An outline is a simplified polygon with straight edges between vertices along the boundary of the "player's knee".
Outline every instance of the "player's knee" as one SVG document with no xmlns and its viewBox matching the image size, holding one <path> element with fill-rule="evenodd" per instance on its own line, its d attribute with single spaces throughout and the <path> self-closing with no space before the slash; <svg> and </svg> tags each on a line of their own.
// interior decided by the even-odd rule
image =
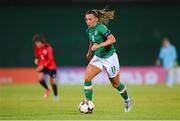
<svg viewBox="0 0 180 121">
<path fill-rule="evenodd" d="M 41 84 L 46 83 L 44 80 L 39 80 L 40 85 Z"/>
<path fill-rule="evenodd" d="M 43 74 L 39 73 L 38 76 L 38 80 L 43 80 L 44 78 L 43 79 Z"/>
<path fill-rule="evenodd" d="M 50 82 L 51 86 L 52 85 L 56 84 L 54 82 Z"/>
<path fill-rule="evenodd" d="M 55 84 L 55 79 L 50 79 L 50 84 L 53 85 Z"/>
<path fill-rule="evenodd" d="M 38 80 L 43 80 L 43 77 L 39 76 L 38 75 Z"/>
<path fill-rule="evenodd" d="M 92 78 L 91 73 L 87 72 L 86 73 L 84 78 L 84 82 L 85 80 L 86 82 L 91 80 Z"/>
<path fill-rule="evenodd" d="M 112 82 L 112 86 L 115 88 L 118 88 L 119 84 L 120 83 L 114 82 Z"/>
</svg>

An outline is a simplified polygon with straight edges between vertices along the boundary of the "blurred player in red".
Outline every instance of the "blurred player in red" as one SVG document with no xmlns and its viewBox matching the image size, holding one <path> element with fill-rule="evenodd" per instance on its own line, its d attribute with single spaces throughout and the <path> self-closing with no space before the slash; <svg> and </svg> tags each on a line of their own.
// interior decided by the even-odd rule
<svg viewBox="0 0 180 121">
<path fill-rule="evenodd" d="M 49 95 L 50 89 L 49 89 L 47 84 L 44 79 L 44 75 L 46 74 L 50 77 L 50 81 L 54 94 L 54 100 L 57 101 L 58 101 L 58 94 L 56 80 L 56 69 L 57 67 L 54 59 L 53 50 L 50 44 L 47 43 L 45 39 L 42 35 L 36 34 L 38 35 L 34 35 L 33 38 L 34 46 L 35 58 L 34 62 L 37 66 L 36 70 L 38 74 L 38 78 L 41 85 L 45 88 L 44 97 L 48 97 Z"/>
</svg>

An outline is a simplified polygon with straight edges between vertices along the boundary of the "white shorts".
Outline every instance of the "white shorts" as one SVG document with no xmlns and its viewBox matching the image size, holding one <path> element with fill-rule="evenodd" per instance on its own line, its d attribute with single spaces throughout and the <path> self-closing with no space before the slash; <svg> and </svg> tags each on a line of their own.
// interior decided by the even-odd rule
<svg viewBox="0 0 180 121">
<path fill-rule="evenodd" d="M 95 54 L 89 64 L 93 65 L 97 67 L 102 70 L 105 69 L 107 71 L 109 78 L 113 78 L 117 76 L 119 73 L 119 67 L 120 69 L 119 64 L 119 62 L 118 57 L 116 53 L 113 54 L 113 55 L 108 58 L 105 59 L 97 57 Z"/>
</svg>

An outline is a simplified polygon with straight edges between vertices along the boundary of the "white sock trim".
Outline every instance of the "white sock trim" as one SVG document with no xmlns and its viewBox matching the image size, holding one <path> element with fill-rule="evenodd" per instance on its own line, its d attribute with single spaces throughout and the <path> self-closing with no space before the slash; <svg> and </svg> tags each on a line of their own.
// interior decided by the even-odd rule
<svg viewBox="0 0 180 121">
<path fill-rule="evenodd" d="M 129 95 L 127 99 L 125 100 L 128 101 L 129 101 L 130 97 L 129 99 Z"/>
<path fill-rule="evenodd" d="M 87 90 L 92 89 L 93 88 L 92 84 L 91 86 L 84 86 L 84 89 Z"/>
<path fill-rule="evenodd" d="M 125 92 L 126 91 L 126 87 L 123 88 L 125 89 L 122 89 L 119 93 L 121 94 Z"/>
</svg>

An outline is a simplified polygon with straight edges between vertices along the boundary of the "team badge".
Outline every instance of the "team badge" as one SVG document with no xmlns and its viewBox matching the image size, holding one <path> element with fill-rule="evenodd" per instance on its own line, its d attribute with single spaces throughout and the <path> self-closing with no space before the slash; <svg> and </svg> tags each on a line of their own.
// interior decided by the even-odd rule
<svg viewBox="0 0 180 121">
<path fill-rule="evenodd" d="M 47 54 L 47 50 L 44 49 L 43 52 L 43 54 L 47 55 L 45 54 Z"/>
<path fill-rule="evenodd" d="M 94 33 L 94 35 L 95 37 L 98 33 L 96 30 Z"/>
</svg>

